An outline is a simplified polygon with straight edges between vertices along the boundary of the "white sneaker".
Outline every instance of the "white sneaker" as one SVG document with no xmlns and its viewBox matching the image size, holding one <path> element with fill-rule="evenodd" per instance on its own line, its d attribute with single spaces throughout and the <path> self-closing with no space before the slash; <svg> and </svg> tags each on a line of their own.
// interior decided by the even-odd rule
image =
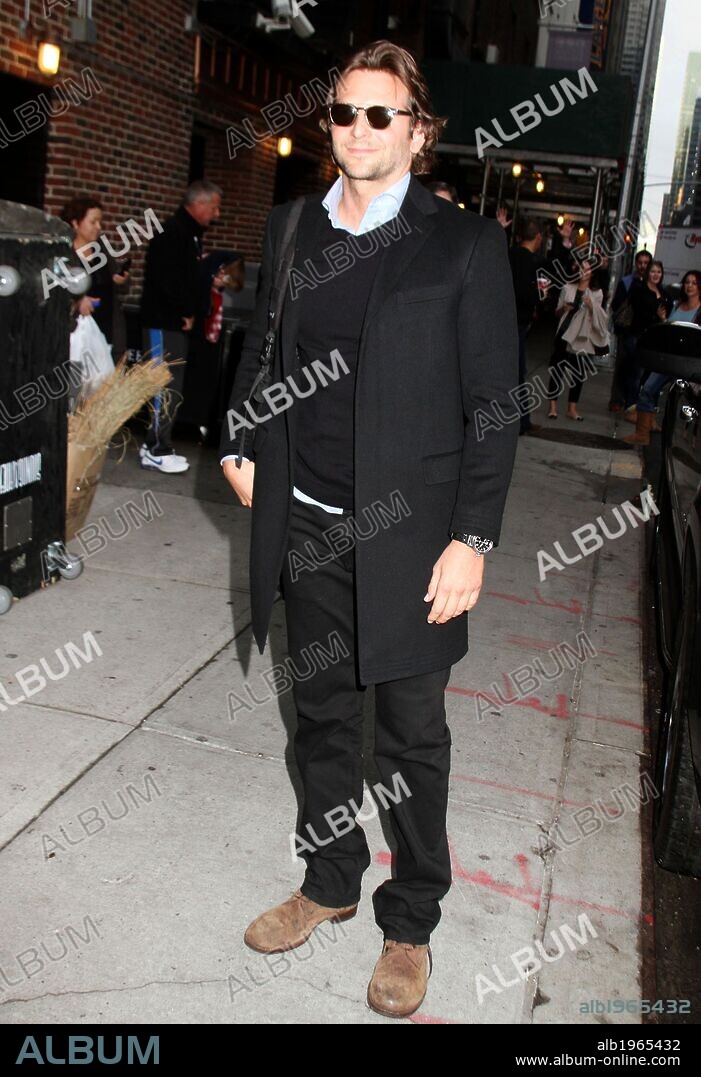
<svg viewBox="0 0 701 1077">
<path fill-rule="evenodd" d="M 142 468 L 174 474 L 184 472 L 189 469 L 189 463 L 186 458 L 170 454 L 159 456 L 154 455 L 146 449 L 140 453 Z"/>
<path fill-rule="evenodd" d="M 173 452 L 167 455 L 176 460 L 189 464 L 187 457 Z M 147 453 L 152 456 L 153 456 L 147 448 L 146 444 L 142 444 L 139 449 L 139 455 L 142 460 L 145 454 Z"/>
</svg>

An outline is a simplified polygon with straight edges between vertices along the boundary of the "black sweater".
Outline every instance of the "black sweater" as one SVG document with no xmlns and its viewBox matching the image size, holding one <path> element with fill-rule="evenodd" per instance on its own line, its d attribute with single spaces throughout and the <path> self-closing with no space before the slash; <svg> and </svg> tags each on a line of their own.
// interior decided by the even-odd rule
<svg viewBox="0 0 701 1077">
<path fill-rule="evenodd" d="M 631 325 L 628 331 L 633 335 L 638 336 L 644 332 L 647 328 L 660 321 L 657 311 L 661 304 L 665 309 L 668 316 L 673 303 L 665 297 L 659 298 L 645 282 L 635 280 L 631 285 L 628 295 L 632 308 L 633 316 Z"/>
<path fill-rule="evenodd" d="M 195 316 L 198 292 L 198 267 L 203 229 L 182 205 L 166 222 L 163 231 L 154 236 L 150 242 L 146 257 L 144 284 L 141 311 L 142 325 L 146 328 L 156 328 L 168 330 L 182 330 L 182 319 Z"/>
<path fill-rule="evenodd" d="M 309 271 L 308 258 L 318 278 L 329 277 L 313 289 L 303 287 L 294 302 L 301 303 L 298 337 L 298 368 L 306 368 L 310 374 L 295 374 L 295 383 L 303 392 L 316 385 L 316 390 L 305 398 L 294 400 L 297 411 L 297 448 L 294 475 L 297 488 L 321 503 L 353 510 L 354 464 L 354 397 L 359 341 L 364 315 L 383 245 L 372 237 L 372 230 L 357 237 L 332 226 L 326 210 L 319 205 L 314 242 L 309 248 L 301 248 L 295 264 Z M 350 267 L 332 276 L 324 251 L 340 241 L 349 242 L 351 250 L 370 251 L 377 241 L 377 249 L 368 257 L 358 257 Z M 328 378 L 326 387 L 311 365 L 318 360 L 329 370 L 335 369 L 330 353 L 337 349 L 348 369 L 348 374 L 339 366 L 340 375 L 335 381 Z"/>
</svg>

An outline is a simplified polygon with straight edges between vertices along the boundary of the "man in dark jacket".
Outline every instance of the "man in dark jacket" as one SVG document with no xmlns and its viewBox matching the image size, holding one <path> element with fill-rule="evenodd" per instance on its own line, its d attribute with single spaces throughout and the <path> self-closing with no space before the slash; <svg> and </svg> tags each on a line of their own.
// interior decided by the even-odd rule
<svg viewBox="0 0 701 1077">
<path fill-rule="evenodd" d="M 518 372 L 515 306 L 504 233 L 496 222 L 458 208 L 427 190 L 415 176 L 431 170 L 433 151 L 445 122 L 434 115 L 424 78 L 410 53 L 389 41 L 368 45 L 349 60 L 323 111 L 322 126 L 341 174 L 327 193 L 305 198 L 269 385 L 254 422 L 247 404 L 268 323 L 269 299 L 291 204 L 274 207 L 267 220 L 259 298 L 243 347 L 222 440 L 222 468 L 241 503 L 252 508 L 250 576 L 253 634 L 262 654 L 280 581 L 285 605 L 289 659 L 298 723 L 293 745 L 304 791 L 304 810 L 294 852 L 307 863 L 302 888 L 249 924 L 244 941 L 258 952 L 275 953 L 301 946 L 320 922 L 354 917 L 370 855 L 358 815 L 363 798 L 363 698 L 366 685 L 375 685 L 375 756 L 397 844 L 395 871 L 373 894 L 374 912 L 385 941 L 368 989 L 368 1005 L 389 1016 L 408 1016 L 422 1003 L 430 971 L 429 937 L 441 917 L 440 902 L 452 884 L 446 825 L 451 739 L 443 700 L 452 665 L 467 652 L 467 614 L 480 596 L 485 557 L 497 542 L 518 438 L 514 423 L 481 435 L 478 412 L 495 404 L 508 411 Z"/>
<path fill-rule="evenodd" d="M 537 256 L 543 244 L 543 225 L 538 219 L 530 219 L 524 224 L 522 240 L 519 245 L 510 250 L 510 261 L 515 295 L 519 342 L 519 383 L 523 384 L 527 380 L 526 339 L 534 319 L 539 297 L 537 278 L 538 261 Z M 537 434 L 542 427 L 532 423 L 528 411 L 520 413 L 520 434 Z"/>
<path fill-rule="evenodd" d="M 167 473 L 180 473 L 188 469 L 189 463 L 185 457 L 175 454 L 171 440 L 171 431 L 183 387 L 188 334 L 192 329 L 197 306 L 199 285 L 198 270 L 203 232 L 220 214 L 222 189 L 207 180 L 198 180 L 187 189 L 183 203 L 172 217 L 167 220 L 162 231 L 152 239 L 147 251 L 141 312 L 144 351 L 151 357 L 184 360 L 171 367 L 172 380 L 168 387 L 169 404 L 166 412 L 162 396 L 155 399 L 152 421 L 140 452 L 142 467 Z"/>
</svg>

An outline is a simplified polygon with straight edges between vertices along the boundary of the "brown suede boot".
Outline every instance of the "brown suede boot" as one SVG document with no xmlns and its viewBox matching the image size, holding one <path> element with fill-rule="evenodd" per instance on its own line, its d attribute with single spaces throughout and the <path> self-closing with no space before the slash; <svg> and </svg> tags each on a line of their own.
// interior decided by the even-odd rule
<svg viewBox="0 0 701 1077">
<path fill-rule="evenodd" d="M 432 958 L 429 946 L 403 943 L 385 939 L 382 953 L 376 964 L 368 989 L 367 1000 L 369 1007 L 386 1017 L 407 1017 L 416 1011 L 423 1001 L 432 969 Z"/>
<path fill-rule="evenodd" d="M 654 413 L 650 412 L 638 412 L 635 433 L 622 439 L 625 443 L 640 445 L 649 445 L 650 441 L 650 434 L 653 428 L 655 421 Z"/>
<path fill-rule="evenodd" d="M 265 912 L 251 923 L 245 932 L 244 939 L 245 944 L 260 953 L 280 953 L 300 946 L 309 938 L 315 927 L 327 920 L 336 921 L 345 921 L 356 915 L 357 905 L 338 908 L 324 907 L 312 901 L 297 890 L 283 903 Z"/>
</svg>

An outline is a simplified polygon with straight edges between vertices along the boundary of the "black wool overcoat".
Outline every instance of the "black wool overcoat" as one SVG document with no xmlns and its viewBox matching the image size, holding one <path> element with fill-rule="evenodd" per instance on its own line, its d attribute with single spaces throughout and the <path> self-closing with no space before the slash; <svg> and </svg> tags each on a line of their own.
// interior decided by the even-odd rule
<svg viewBox="0 0 701 1077">
<path fill-rule="evenodd" d="M 435 562 L 450 541 L 450 531 L 477 534 L 497 542 L 518 439 L 518 421 L 495 429 L 493 403 L 500 404 L 496 414 L 514 414 L 511 392 L 516 385 L 518 344 L 514 294 L 504 231 L 499 224 L 436 197 L 412 175 L 401 209 L 401 222 L 385 226 L 387 237 L 369 298 L 361 334 L 356 373 L 354 413 L 354 515 L 360 532 L 368 533 L 371 506 L 384 505 L 375 535 L 355 542 L 359 679 L 364 685 L 432 671 L 456 663 L 468 650 L 467 612 L 442 624 L 426 622 L 431 603 L 423 602 Z M 295 473 L 296 410 L 293 404 L 249 431 L 225 420 L 221 442 L 222 454 L 236 453 L 244 436 L 244 455 L 255 461 L 250 568 L 253 634 L 262 654 L 285 555 Z M 258 358 L 266 329 L 270 291 L 290 203 L 273 207 L 267 220 L 258 301 L 246 336 L 229 406 L 239 415 L 258 370 Z M 281 382 L 300 369 L 295 348 L 301 302 L 288 291 L 276 345 L 272 381 Z M 308 196 L 299 223 L 298 242 L 310 225 L 324 195 Z M 474 417 L 479 408 L 493 419 L 480 439 Z M 296 378 L 301 389 L 308 388 L 304 377 Z M 261 403 L 259 414 L 271 414 Z"/>
</svg>

